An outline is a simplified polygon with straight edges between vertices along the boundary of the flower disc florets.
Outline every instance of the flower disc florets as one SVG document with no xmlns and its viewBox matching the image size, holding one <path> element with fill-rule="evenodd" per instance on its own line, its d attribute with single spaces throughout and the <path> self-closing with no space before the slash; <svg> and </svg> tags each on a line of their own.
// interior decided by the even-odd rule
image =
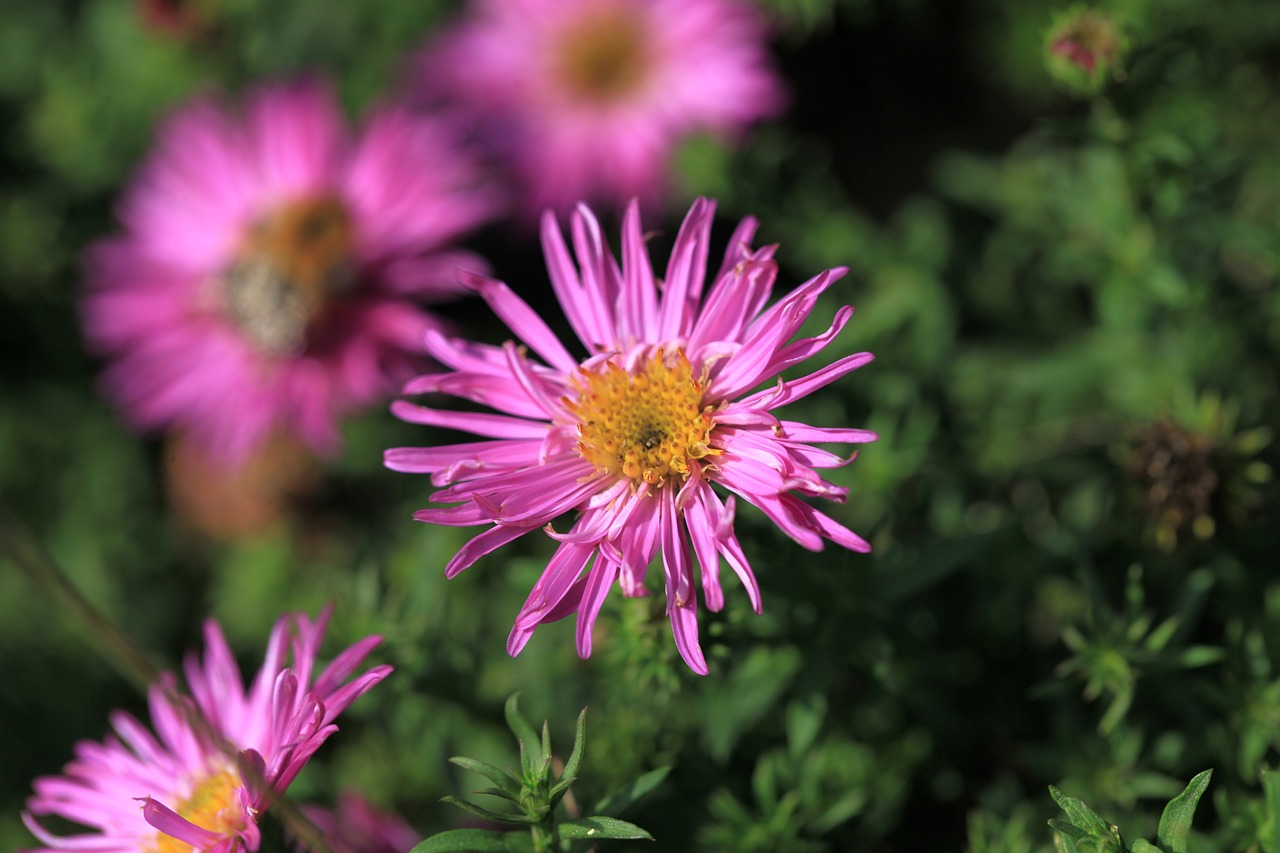
<svg viewBox="0 0 1280 853">
<path fill-rule="evenodd" d="M 236 837 L 242 832 L 245 816 L 240 804 L 240 792 L 244 784 L 237 773 L 228 768 L 209 775 L 198 782 L 191 794 L 174 809 L 178 816 L 196 826 L 222 838 Z M 157 832 L 155 848 L 156 853 L 190 853 L 192 846 L 186 842 L 162 832 Z"/>
<path fill-rule="evenodd" d="M 267 355 L 282 356 L 301 352 L 320 319 L 338 296 L 352 290 L 356 284 L 353 224 L 348 206 L 336 197 L 324 195 L 283 204 L 258 220 L 248 229 L 236 258 L 214 277 L 217 295 L 228 317 L 251 342 Z"/>
<path fill-rule="evenodd" d="M 691 365 L 682 350 L 669 357 L 660 350 L 629 371 L 611 359 L 594 368 L 583 368 L 577 380 L 580 387 L 577 399 L 566 401 L 566 407 L 580 419 L 577 448 L 582 457 L 601 471 L 659 487 L 674 478 L 682 482 L 696 462 L 718 452 L 708 444 L 714 424 L 710 407 L 703 404 L 704 383 L 693 377 Z"/>
</svg>

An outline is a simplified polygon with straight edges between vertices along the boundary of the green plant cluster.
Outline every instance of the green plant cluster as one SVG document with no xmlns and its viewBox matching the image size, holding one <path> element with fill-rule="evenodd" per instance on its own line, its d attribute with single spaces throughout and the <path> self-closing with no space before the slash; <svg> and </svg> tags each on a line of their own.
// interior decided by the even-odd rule
<svg viewBox="0 0 1280 853">
<path fill-rule="evenodd" d="M 353 113 L 398 84 L 404 56 L 456 8 L 447 2 L 188 0 L 197 27 L 158 31 L 130 0 L 64 0 L 0 5 L 0 488 L 6 541 L 43 550 L 91 604 L 161 668 L 176 669 L 207 614 L 218 618 L 246 669 L 254 665 L 279 613 L 338 601 L 328 651 L 377 632 L 396 673 L 342 716 L 341 728 L 289 790 L 293 801 L 327 803 L 352 788 L 428 833 L 487 833 L 471 819 L 525 823 L 500 849 L 626 837 L 620 813 L 656 838 L 600 846 L 725 851 L 1280 851 L 1280 496 L 1274 428 L 1280 421 L 1280 6 L 1268 0 L 1124 0 L 1093 6 L 1035 0 L 760 0 L 776 21 L 776 55 L 793 91 L 790 113 L 738 141 L 696 139 L 679 152 L 677 194 L 652 242 L 668 242 L 693 195 L 718 198 L 721 240 L 738 216 L 758 217 L 762 243 L 779 243 L 780 289 L 834 265 L 851 268 L 813 317 L 823 325 L 846 302 L 857 314 L 824 358 L 870 349 L 875 363 L 787 411 L 797 421 L 875 429 L 882 437 L 831 477 L 852 492 L 835 517 L 873 542 L 872 555 L 802 552 L 760 515 L 741 510 L 737 528 L 764 590 L 762 616 L 727 582 L 725 611 L 701 617 L 710 677 L 690 675 L 674 650 L 661 596 L 606 602 L 590 660 L 577 659 L 570 622 L 542 627 L 517 660 L 502 653 L 505 636 L 553 544 L 530 536 L 446 582 L 441 570 L 470 532 L 411 523 L 429 486 L 380 467 L 382 449 L 444 440 L 375 408 L 345 426 L 345 452 L 324 469 L 322 486 L 270 532 L 245 542 L 212 542 L 183 527 L 165 497 L 163 444 L 129 432 L 95 387 L 100 366 L 82 349 L 77 312 L 83 248 L 112 229 L 112 205 L 166 112 L 194 92 L 243 88 L 259 78 L 308 72 L 330 74 Z M 101 739 L 113 707 L 146 716 L 142 694 L 102 655 L 103 632 L 0 556 L 0 850 L 32 846 L 19 817 L 33 777 L 60 772 L 78 739 Z M 504 280 L 550 317 L 553 307 L 534 236 L 500 224 L 471 241 Z M 1063 76 L 1057 27 L 1080 11 L 1107 15 L 1122 36 L 1106 75 Z M 547 743 L 586 704 L 594 724 L 583 766 L 582 720 L 562 769 Z M 470 302 L 444 309 L 477 339 L 497 342 L 501 327 Z M 510 809 L 460 804 L 476 771 Z M 540 737 L 505 700 L 513 693 L 552 722 Z M 287 850 L 283 829 L 267 822 L 263 850 Z M 519 770 L 510 767 L 508 723 L 520 742 Z"/>
</svg>

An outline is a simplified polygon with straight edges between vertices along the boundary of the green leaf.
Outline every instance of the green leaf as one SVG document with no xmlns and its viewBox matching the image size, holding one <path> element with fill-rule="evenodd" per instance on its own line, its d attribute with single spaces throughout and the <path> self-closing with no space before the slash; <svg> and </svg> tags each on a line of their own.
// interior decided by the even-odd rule
<svg viewBox="0 0 1280 853">
<path fill-rule="evenodd" d="M 585 749 L 585 719 L 587 710 L 584 706 L 578 718 L 575 729 L 575 738 L 571 753 L 564 767 L 562 779 L 576 777 Z"/>
<path fill-rule="evenodd" d="M 577 721 L 573 750 L 558 781 L 550 790 L 550 804 L 553 809 L 557 806 L 564 795 L 577 777 L 577 772 L 582 760 L 585 744 L 585 721 L 586 707 L 581 711 Z"/>
<path fill-rule="evenodd" d="M 1105 835 L 1110 832 L 1110 825 L 1103 820 L 1080 799 L 1067 796 L 1055 787 L 1050 785 L 1049 790 L 1054 800 L 1067 814 L 1072 825 L 1082 830 L 1088 835 L 1098 834 Z"/>
<path fill-rule="evenodd" d="M 510 833 L 489 830 L 459 829 L 442 832 L 423 841 L 413 848 L 411 853 L 504 853 L 508 850 L 507 839 Z"/>
<path fill-rule="evenodd" d="M 541 823 L 541 818 L 528 815 L 496 812 L 457 797 L 450 795 L 441 799 L 441 801 L 450 803 L 487 820 L 503 823 L 526 825 Z"/>
<path fill-rule="evenodd" d="M 826 698 L 819 694 L 814 694 L 801 701 L 794 701 L 788 704 L 786 711 L 786 733 L 788 750 L 793 757 L 799 757 L 808 751 L 816 741 L 825 718 L 827 707 Z"/>
<path fill-rule="evenodd" d="M 635 825 L 615 818 L 599 816 L 563 821 L 556 825 L 560 836 L 567 839 L 636 839 L 653 840 L 652 836 L 646 831 Z"/>
<path fill-rule="evenodd" d="M 610 793 L 597 804 L 595 811 L 608 815 L 617 815 L 624 812 L 655 789 L 670 774 L 671 766 L 656 768 L 644 774 L 621 788 Z"/>
<path fill-rule="evenodd" d="M 513 797 L 518 796 L 522 789 L 521 782 L 505 771 L 491 764 L 466 757 L 453 757 L 447 760 L 456 765 L 483 775 Z"/>
<path fill-rule="evenodd" d="M 500 788 L 494 787 L 485 787 L 471 791 L 474 794 L 483 794 L 498 797 L 518 804 L 520 801 L 519 797 L 508 792 Z"/>
<path fill-rule="evenodd" d="M 1148 650 L 1158 653 L 1166 647 L 1180 626 L 1181 619 L 1177 616 L 1170 616 L 1146 637 L 1144 644 Z"/>
<path fill-rule="evenodd" d="M 1280 773 L 1264 767 L 1260 772 L 1266 806 L 1266 816 L 1259 830 L 1259 844 L 1265 853 L 1280 853 Z"/>
<path fill-rule="evenodd" d="M 1194 776 L 1183 792 L 1170 801 L 1164 810 L 1158 826 L 1157 834 L 1159 843 L 1168 849 L 1169 853 L 1188 853 L 1188 841 L 1191 825 L 1198 802 L 1209 784 L 1212 774 L 1212 768 Z"/>
<path fill-rule="evenodd" d="M 1082 840 L 1086 839 L 1090 836 L 1086 831 L 1075 826 L 1075 825 L 1060 819 L 1050 819 L 1048 822 L 1049 826 L 1056 831 L 1073 839 Z"/>
<path fill-rule="evenodd" d="M 1162 853 L 1161 849 L 1143 839 L 1137 839 L 1132 845 L 1130 849 L 1130 853 Z"/>
<path fill-rule="evenodd" d="M 1224 656 L 1224 649 L 1217 647 L 1202 645 L 1198 645 L 1187 648 L 1178 657 L 1179 664 L 1184 667 L 1193 668 L 1208 665 L 1220 661 Z"/>
<path fill-rule="evenodd" d="M 520 743 L 520 751 L 522 768 L 526 776 L 531 776 L 536 768 L 541 751 L 541 740 L 532 726 L 519 711 L 518 704 L 519 692 L 511 694 L 504 707 L 504 712 L 507 724 Z"/>
</svg>

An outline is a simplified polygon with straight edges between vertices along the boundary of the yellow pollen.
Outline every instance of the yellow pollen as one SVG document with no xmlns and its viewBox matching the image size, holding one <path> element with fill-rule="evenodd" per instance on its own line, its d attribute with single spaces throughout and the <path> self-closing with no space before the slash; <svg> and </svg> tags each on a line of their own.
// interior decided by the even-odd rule
<svg viewBox="0 0 1280 853">
<path fill-rule="evenodd" d="M 175 810 L 181 816 L 193 824 L 216 834 L 226 836 L 240 829 L 240 810 L 238 802 L 238 792 L 241 786 L 238 776 L 229 770 L 223 770 L 201 782 L 187 799 L 179 803 Z M 155 853 L 191 853 L 195 848 L 161 832 L 157 837 Z"/>
<path fill-rule="evenodd" d="M 579 393 L 576 399 L 566 401 L 569 409 L 578 417 L 578 453 L 601 471 L 659 487 L 673 479 L 684 480 L 698 460 L 721 453 L 708 445 L 713 425 L 711 407 L 703 405 L 704 384 L 693 376 L 689 360 L 679 350 L 670 358 L 660 351 L 630 372 L 610 361 L 593 370 L 582 370 L 578 378 Z"/>
<path fill-rule="evenodd" d="M 644 80 L 649 61 L 644 18 L 632 10 L 620 5 L 613 7 L 605 6 L 583 16 L 558 35 L 554 53 L 556 74 L 570 92 L 585 99 L 606 102 L 628 94 Z"/>
<path fill-rule="evenodd" d="M 289 354 L 303 349 L 308 333 L 335 296 L 350 289 L 354 283 L 354 232 L 350 214 L 343 202 L 333 196 L 320 196 L 286 203 L 261 219 L 248 230 L 235 260 L 217 276 L 218 289 L 227 315 L 258 346 L 271 354 Z"/>
</svg>

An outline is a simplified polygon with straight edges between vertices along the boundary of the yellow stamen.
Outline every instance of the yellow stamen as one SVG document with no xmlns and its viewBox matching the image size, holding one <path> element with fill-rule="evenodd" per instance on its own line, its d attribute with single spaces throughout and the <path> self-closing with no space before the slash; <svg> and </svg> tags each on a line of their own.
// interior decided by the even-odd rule
<svg viewBox="0 0 1280 853">
<path fill-rule="evenodd" d="M 174 810 L 181 816 L 193 824 L 216 834 L 226 836 L 240 829 L 240 813 L 238 794 L 241 784 L 237 775 L 229 770 L 224 770 L 202 781 L 187 799 L 180 802 Z M 192 853 L 193 847 L 161 832 L 157 837 L 155 853 Z"/>
<path fill-rule="evenodd" d="M 684 481 L 697 461 L 721 452 L 708 444 L 714 426 L 710 407 L 703 404 L 704 383 L 693 377 L 691 365 L 682 351 L 669 358 L 661 350 L 629 372 L 610 360 L 594 370 L 582 370 L 578 378 L 579 393 L 576 399 L 567 401 L 568 408 L 579 418 L 578 451 L 582 457 L 603 472 L 658 486 L 673 480 Z"/>
</svg>

